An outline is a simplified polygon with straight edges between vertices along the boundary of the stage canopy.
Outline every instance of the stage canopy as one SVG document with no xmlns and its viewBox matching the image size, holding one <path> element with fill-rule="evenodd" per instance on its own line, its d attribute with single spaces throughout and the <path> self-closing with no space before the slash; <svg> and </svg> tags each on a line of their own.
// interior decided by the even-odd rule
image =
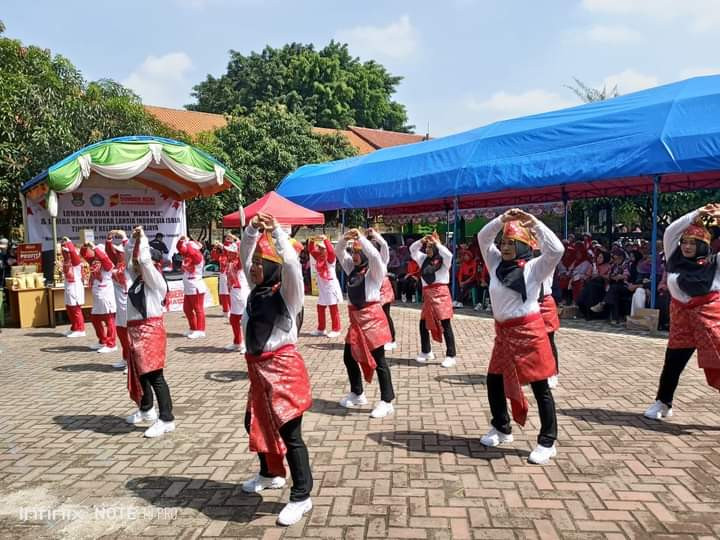
<svg viewBox="0 0 720 540">
<path fill-rule="evenodd" d="M 194 147 L 171 139 L 147 136 L 131 136 L 104 140 L 81 149 L 55 164 L 21 186 L 21 191 L 33 195 L 42 195 L 47 192 L 68 193 L 78 189 L 84 181 L 99 177 L 113 181 L 135 181 L 177 201 L 181 201 L 198 196 L 207 197 L 234 186 L 240 188 L 243 183 L 234 173 L 213 157 Z"/>
<path fill-rule="evenodd" d="M 576 198 L 641 194 L 653 190 L 653 180 L 661 174 L 661 191 L 672 191 L 720 187 L 720 75 L 695 78 L 577 107 L 494 123 L 463 133 L 413 144 L 383 149 L 366 155 L 333 162 L 303 166 L 286 177 L 278 188 L 280 194 L 301 205 L 319 211 L 344 208 L 371 208 L 375 214 L 435 211 L 451 208 L 457 196 L 460 208 L 469 208 L 565 200 Z"/>
<path fill-rule="evenodd" d="M 248 221 L 254 217 L 257 213 L 261 212 L 269 214 L 275 217 L 281 225 L 319 225 L 324 223 L 324 217 L 322 213 L 317 212 L 310 210 L 292 202 L 272 191 L 256 201 L 244 208 L 245 217 Z M 235 212 L 228 215 L 223 218 L 223 228 L 237 229 L 241 227 L 240 217 L 239 212 Z"/>
</svg>

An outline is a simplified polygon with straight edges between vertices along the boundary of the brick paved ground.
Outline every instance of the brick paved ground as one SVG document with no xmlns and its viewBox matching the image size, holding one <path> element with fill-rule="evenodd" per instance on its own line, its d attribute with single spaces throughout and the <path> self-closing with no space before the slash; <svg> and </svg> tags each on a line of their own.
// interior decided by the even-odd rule
<svg viewBox="0 0 720 540">
<path fill-rule="evenodd" d="M 115 359 L 86 350 L 92 339 L 69 341 L 50 330 L 5 330 L 0 337 L 0 537 L 123 538 L 131 537 L 366 538 L 712 538 L 720 536 L 720 419 L 717 395 L 704 384 L 702 374 L 694 366 L 683 375 L 673 420 L 664 424 L 643 419 L 639 414 L 653 398 L 664 347 L 664 340 L 567 328 L 558 337 L 562 368 L 561 385 L 556 394 L 559 423 L 559 456 L 551 466 L 531 466 L 525 461 L 534 443 L 538 422 L 532 399 L 529 425 L 516 431 L 513 446 L 488 451 L 478 441 L 489 425 L 484 379 L 493 333 L 489 318 L 458 316 L 454 322 L 461 357 L 455 369 L 416 364 L 418 310 L 394 308 L 400 348 L 390 356 L 397 395 L 395 417 L 371 421 L 365 411 L 345 411 L 335 403 L 347 390 L 340 341 L 302 336 L 301 345 L 313 382 L 314 406 L 303 422 L 315 474 L 314 508 L 305 520 L 287 530 L 275 527 L 275 519 L 288 495 L 288 489 L 255 496 L 242 495 L 238 484 L 256 471 L 255 456 L 247 452 L 247 439 L 242 423 L 248 382 L 243 358 L 222 350 L 231 332 L 215 308 L 210 314 L 207 341 L 189 341 L 181 337 L 185 322 L 177 313 L 168 317 L 170 358 L 168 372 L 179 430 L 159 440 L 143 440 L 141 428 L 126 426 L 122 419 L 131 410 L 122 375 L 107 366 Z M 314 304 L 308 299 L 305 331 L 314 324 Z M 374 402 L 379 392 L 374 384 L 367 392 Z"/>
</svg>

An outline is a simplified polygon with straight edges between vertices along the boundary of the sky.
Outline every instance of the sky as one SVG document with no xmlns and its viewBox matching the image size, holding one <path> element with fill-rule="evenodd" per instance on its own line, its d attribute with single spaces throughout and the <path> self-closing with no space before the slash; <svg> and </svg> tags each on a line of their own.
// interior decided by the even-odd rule
<svg viewBox="0 0 720 540">
<path fill-rule="evenodd" d="M 6 25 L 5 35 L 68 57 L 88 80 L 111 77 L 136 91 L 146 104 L 174 107 L 192 103 L 191 88 L 210 74 L 218 76 L 225 72 L 231 48 L 246 55 L 267 45 L 278 47 L 291 42 L 312 43 L 321 48 L 333 39 L 349 44 L 350 52 L 364 60 L 373 59 L 385 65 L 392 74 L 404 77 L 393 99 L 406 105 L 410 122 L 418 131 L 436 137 L 471 129 L 499 120 L 577 105 L 580 101 L 567 87 L 576 77 L 591 87 L 616 86 L 622 94 L 695 76 L 720 73 L 720 0 L 366 0 L 362 3 L 324 0 L 125 0 L 121 2 L 78 0 L 4 0 L 0 17 Z"/>
</svg>

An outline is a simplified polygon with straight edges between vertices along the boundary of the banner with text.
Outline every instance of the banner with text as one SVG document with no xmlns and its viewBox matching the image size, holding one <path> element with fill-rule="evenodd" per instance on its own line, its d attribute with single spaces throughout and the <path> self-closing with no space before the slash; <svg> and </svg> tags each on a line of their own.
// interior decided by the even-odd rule
<svg viewBox="0 0 720 540">
<path fill-rule="evenodd" d="M 68 194 L 58 194 L 57 241 L 67 235 L 74 243 L 79 243 L 81 229 L 93 229 L 96 243 L 103 242 L 108 232 L 114 229 L 122 229 L 130 236 L 132 229 L 138 225 L 142 225 L 149 239 L 153 239 L 158 232 L 164 235 L 163 241 L 169 252 L 164 256 L 170 258 L 174 252 L 177 238 L 185 233 L 186 229 L 184 204 L 167 198 L 155 191 L 148 189 L 124 189 L 82 188 Z M 43 199 L 39 203 L 28 201 L 27 214 L 28 241 L 42 243 L 43 250 L 52 250 L 52 233 L 51 220 Z"/>
</svg>

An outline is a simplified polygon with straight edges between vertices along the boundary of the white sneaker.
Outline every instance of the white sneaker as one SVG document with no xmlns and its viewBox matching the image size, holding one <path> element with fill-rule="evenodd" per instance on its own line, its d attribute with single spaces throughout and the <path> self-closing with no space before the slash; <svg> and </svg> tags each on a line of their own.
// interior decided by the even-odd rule
<svg viewBox="0 0 720 540">
<path fill-rule="evenodd" d="M 164 434 L 170 432 L 174 431 L 176 426 L 174 421 L 166 422 L 159 419 L 144 432 L 144 437 L 149 438 L 154 438 L 159 437 Z"/>
<path fill-rule="evenodd" d="M 591 307 L 590 310 L 595 313 L 599 313 L 602 312 L 605 306 L 605 302 L 601 302 Z"/>
<path fill-rule="evenodd" d="M 435 359 L 435 356 L 433 352 L 425 353 L 419 353 L 416 358 L 416 362 L 421 363 L 425 363 L 427 362 Z"/>
<path fill-rule="evenodd" d="M 70 333 L 65 337 L 71 338 L 75 338 L 86 337 L 86 332 L 84 331 L 74 331 Z"/>
<path fill-rule="evenodd" d="M 285 478 L 281 477 L 265 477 L 259 474 L 251 479 L 244 482 L 241 487 L 242 491 L 249 493 L 258 493 L 266 489 L 279 489 L 285 486 L 286 482 Z"/>
<path fill-rule="evenodd" d="M 455 366 L 456 364 L 456 358 L 454 357 L 447 357 L 441 362 L 442 367 L 446 368 L 450 368 Z"/>
<path fill-rule="evenodd" d="M 206 337 L 205 332 L 197 331 L 192 331 L 187 337 L 190 339 L 195 339 L 202 338 Z"/>
<path fill-rule="evenodd" d="M 232 352 L 236 351 L 238 346 L 236 344 L 232 343 L 230 344 L 225 346 L 224 349 L 228 351 L 232 351 Z"/>
<path fill-rule="evenodd" d="M 323 330 L 316 330 L 318 329 L 311 331 L 311 335 L 316 337 L 325 336 L 326 336 L 326 332 Z"/>
<path fill-rule="evenodd" d="M 196 332 L 192 330 L 188 330 L 183 333 L 184 336 L 190 338 L 188 337 L 192 336 L 190 335 L 195 333 Z"/>
<path fill-rule="evenodd" d="M 104 347 L 104 344 L 100 343 L 97 343 L 90 346 L 91 351 L 92 350 L 98 350 Z"/>
<path fill-rule="evenodd" d="M 158 419 L 158 415 L 157 411 L 153 408 L 148 411 L 144 412 L 138 409 L 131 415 L 126 418 L 126 423 L 133 425 L 143 422 L 154 422 Z"/>
<path fill-rule="evenodd" d="M 69 335 L 73 333 L 73 330 L 69 329 L 62 333 L 63 336 L 68 337 L 69 337 Z"/>
<path fill-rule="evenodd" d="M 312 508 L 312 502 L 310 498 L 306 499 L 306 500 L 298 502 L 290 502 L 283 508 L 278 517 L 277 522 L 279 525 L 286 526 L 292 525 L 300 521 L 305 513 L 309 512 Z"/>
<path fill-rule="evenodd" d="M 384 345 L 384 350 L 390 352 L 388 351 L 393 351 L 397 349 L 397 343 L 395 342 L 391 342 Z"/>
<path fill-rule="evenodd" d="M 492 427 L 489 432 L 482 436 L 480 440 L 481 444 L 487 447 L 496 447 L 500 445 L 505 443 L 509 443 L 513 442 L 514 438 L 512 434 L 506 434 L 499 431 L 494 427 Z"/>
<path fill-rule="evenodd" d="M 350 392 L 349 394 L 340 400 L 339 404 L 343 407 L 348 408 L 352 408 L 368 404 L 368 401 L 364 393 L 360 395 Z"/>
<path fill-rule="evenodd" d="M 464 307 L 464 304 L 461 302 L 457 301 L 453 301 L 452 306 L 455 308 L 460 308 Z"/>
<path fill-rule="evenodd" d="M 99 353 L 104 354 L 115 352 L 118 350 L 118 346 L 110 347 L 104 346 L 96 351 Z"/>
<path fill-rule="evenodd" d="M 482 303 L 478 303 L 473 307 L 474 311 L 478 312 L 482 311 Z"/>
<path fill-rule="evenodd" d="M 661 420 L 662 418 L 671 417 L 673 414 L 672 408 L 663 403 L 662 401 L 656 400 L 644 413 L 645 417 L 656 420 Z"/>
<path fill-rule="evenodd" d="M 127 366 L 126 362 L 123 360 L 120 361 L 113 364 L 112 363 L 112 367 L 118 369 L 125 369 Z"/>
<path fill-rule="evenodd" d="M 559 383 L 558 377 L 557 375 L 553 375 L 547 379 L 549 388 L 553 389 L 557 387 Z"/>
<path fill-rule="evenodd" d="M 547 447 L 539 445 L 533 450 L 528 458 L 529 463 L 542 465 L 550 463 L 551 458 L 555 457 L 557 454 L 556 445 L 555 447 L 554 443 L 552 447 Z"/>
<path fill-rule="evenodd" d="M 332 338 L 331 339 L 339 337 L 342 334 L 338 331 L 331 331 L 326 334 L 328 338 Z"/>
<path fill-rule="evenodd" d="M 241 343 L 243 344 L 238 345 L 236 349 L 239 353 L 244 354 L 247 352 L 245 343 Z"/>
<path fill-rule="evenodd" d="M 375 418 L 381 418 L 385 417 L 394 413 L 394 406 L 390 403 L 383 401 L 379 401 L 375 407 L 370 414 L 370 417 Z"/>
<path fill-rule="evenodd" d="M 128 374 L 128 369 L 126 366 L 123 371 L 123 374 Z"/>
</svg>

